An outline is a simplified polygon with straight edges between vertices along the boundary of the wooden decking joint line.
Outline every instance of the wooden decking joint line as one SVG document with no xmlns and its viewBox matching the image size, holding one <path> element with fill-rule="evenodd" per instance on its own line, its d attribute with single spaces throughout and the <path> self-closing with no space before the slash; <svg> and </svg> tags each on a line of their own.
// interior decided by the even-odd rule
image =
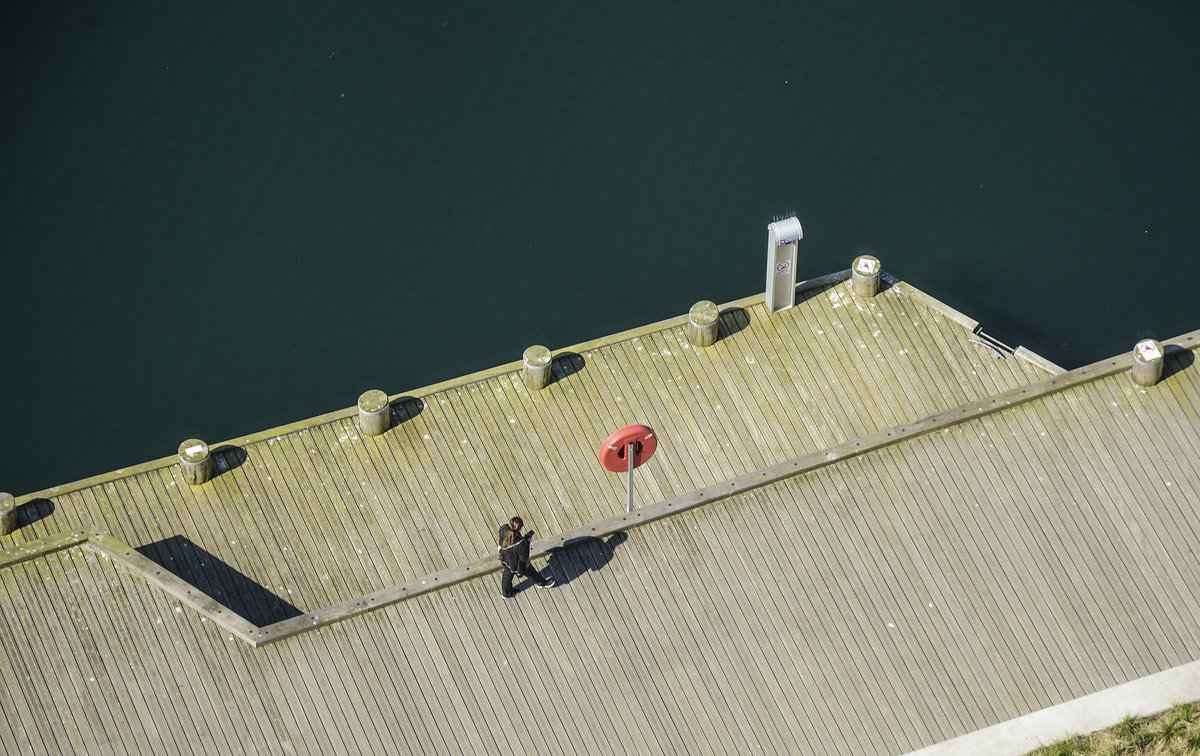
<svg viewBox="0 0 1200 756">
<path fill-rule="evenodd" d="M 87 541 L 94 531 L 86 529 L 67 531 L 52 536 L 9 547 L 0 551 L 0 570 L 10 568 L 27 561 L 76 546 Z"/>
<path fill-rule="evenodd" d="M 973 332 L 979 327 L 980 323 L 954 308 L 944 303 L 908 282 L 903 281 L 884 271 L 882 275 L 884 281 L 904 295 L 919 302 L 928 308 L 940 314 L 959 325 L 969 332 Z"/>
<path fill-rule="evenodd" d="M 10 568 L 24 562 L 75 547 L 80 547 L 102 555 L 134 575 L 159 588 L 250 645 L 256 647 L 259 629 L 190 583 L 175 575 L 120 540 L 98 529 L 92 528 L 65 532 L 0 551 L 0 569 Z"/>
<path fill-rule="evenodd" d="M 190 583 L 172 573 L 118 539 L 104 532 L 93 532 L 84 547 L 103 555 L 132 574 L 159 588 L 245 642 L 256 646 L 258 628 Z"/>
</svg>

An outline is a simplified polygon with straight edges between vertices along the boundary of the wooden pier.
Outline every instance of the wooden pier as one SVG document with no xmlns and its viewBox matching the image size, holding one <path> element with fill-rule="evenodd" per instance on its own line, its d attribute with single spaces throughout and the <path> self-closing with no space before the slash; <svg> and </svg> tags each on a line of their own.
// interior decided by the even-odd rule
<svg viewBox="0 0 1200 756">
<path fill-rule="evenodd" d="M 1200 572 L 1195 565 L 1200 469 L 1200 332 L 1167 342 L 1162 380 L 1144 387 L 1130 380 L 1130 354 L 1067 372 L 1028 352 L 996 350 L 969 318 L 886 274 L 878 295 L 855 295 L 847 271 L 798 285 L 795 306 L 771 316 L 756 296 L 720 307 L 716 343 L 699 347 L 689 340 L 689 315 L 553 352 L 549 386 L 521 380 L 526 360 L 421 389 L 389 393 L 391 421 L 362 434 L 358 407 L 211 446 L 212 479 L 190 486 L 176 456 L 16 499 L 17 530 L 0 541 L 0 668 L 5 752 L 228 752 L 903 753 L 1197 658 L 1200 639 Z M 494 551 L 496 526 L 517 513 L 536 531 L 535 553 L 561 585 L 501 600 Z M 659 451 L 636 475 L 636 511 L 625 513 L 625 480 L 599 467 L 596 447 L 612 430 L 644 422 L 658 433 Z M 503 731 L 523 733 L 518 742 L 496 740 Z"/>
</svg>

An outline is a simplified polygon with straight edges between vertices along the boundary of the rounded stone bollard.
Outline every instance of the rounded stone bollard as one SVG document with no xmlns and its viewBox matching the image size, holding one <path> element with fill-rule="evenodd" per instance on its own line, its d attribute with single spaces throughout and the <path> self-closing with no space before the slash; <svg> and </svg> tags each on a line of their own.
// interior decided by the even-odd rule
<svg viewBox="0 0 1200 756">
<path fill-rule="evenodd" d="M 526 349 L 523 354 L 522 381 L 529 388 L 535 390 L 543 389 L 550 383 L 552 376 L 551 370 L 552 356 L 549 349 L 540 345 L 535 345 Z"/>
<path fill-rule="evenodd" d="M 200 485 L 210 480 L 212 476 L 212 461 L 207 444 L 198 439 L 188 439 L 180 444 L 178 451 L 182 475 L 185 481 L 192 486 Z"/>
<path fill-rule="evenodd" d="M 1164 353 L 1161 343 L 1153 339 L 1145 339 L 1135 344 L 1131 373 L 1132 379 L 1136 384 L 1146 387 L 1156 384 L 1162 378 Z"/>
<path fill-rule="evenodd" d="M 17 522 L 17 509 L 14 498 L 11 494 L 4 492 L 0 492 L 0 535 L 7 535 L 16 530 Z"/>
<path fill-rule="evenodd" d="M 368 390 L 358 397 L 358 426 L 361 433 L 368 436 L 376 436 L 380 435 L 389 429 L 391 420 L 390 403 L 387 394 L 380 390 Z"/>
<path fill-rule="evenodd" d="M 703 300 L 693 305 L 690 310 L 686 332 L 689 342 L 695 346 L 704 347 L 712 345 L 717 341 L 719 312 L 717 305 L 711 301 Z"/>
<path fill-rule="evenodd" d="M 875 257 L 870 255 L 861 255 L 855 259 L 852 268 L 852 291 L 856 296 L 873 297 L 878 293 L 880 287 L 881 269 L 880 261 Z"/>
</svg>

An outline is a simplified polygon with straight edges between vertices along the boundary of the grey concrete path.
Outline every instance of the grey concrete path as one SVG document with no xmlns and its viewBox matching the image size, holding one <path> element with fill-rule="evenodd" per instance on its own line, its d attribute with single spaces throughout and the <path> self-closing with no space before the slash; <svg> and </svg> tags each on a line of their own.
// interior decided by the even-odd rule
<svg viewBox="0 0 1200 756">
<path fill-rule="evenodd" d="M 911 753 L 906 756 L 947 756 L 951 754 L 971 754 L 975 756 L 1007 756 L 1022 754 L 1070 735 L 1085 734 L 1110 727 L 1129 715 L 1140 717 L 1164 710 L 1176 703 L 1200 700 L 1200 661 L 1196 661 L 1138 679 L 955 738 Z"/>
</svg>

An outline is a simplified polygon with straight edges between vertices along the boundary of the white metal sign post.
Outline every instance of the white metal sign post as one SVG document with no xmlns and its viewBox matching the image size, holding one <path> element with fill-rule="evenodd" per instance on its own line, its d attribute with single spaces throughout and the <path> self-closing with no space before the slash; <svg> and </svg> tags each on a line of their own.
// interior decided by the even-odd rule
<svg viewBox="0 0 1200 756">
<path fill-rule="evenodd" d="M 793 306 L 795 298 L 795 288 L 797 276 L 796 263 L 798 242 L 803 236 L 802 227 L 797 218 L 792 217 L 768 224 L 768 235 L 765 304 L 769 312 L 773 314 Z"/>
</svg>

